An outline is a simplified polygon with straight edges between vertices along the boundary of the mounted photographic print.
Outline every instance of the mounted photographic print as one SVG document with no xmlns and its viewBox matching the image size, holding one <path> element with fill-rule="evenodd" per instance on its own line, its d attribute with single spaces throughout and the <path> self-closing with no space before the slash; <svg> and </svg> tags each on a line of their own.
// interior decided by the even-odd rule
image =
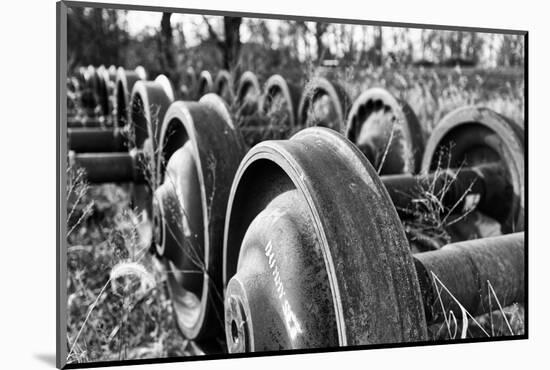
<svg viewBox="0 0 550 370">
<path fill-rule="evenodd" d="M 527 276 L 525 235 L 526 103 L 525 90 L 527 31 L 479 29 L 281 15 L 255 14 L 70 2 L 58 2 L 58 306 L 57 367 L 79 367 L 318 352 L 527 338 Z"/>
</svg>

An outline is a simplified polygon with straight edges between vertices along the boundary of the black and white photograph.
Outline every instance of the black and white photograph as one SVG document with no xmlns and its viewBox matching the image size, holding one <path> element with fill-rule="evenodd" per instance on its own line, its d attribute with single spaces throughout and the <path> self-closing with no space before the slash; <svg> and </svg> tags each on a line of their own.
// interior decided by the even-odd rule
<svg viewBox="0 0 550 370">
<path fill-rule="evenodd" d="M 526 66 L 527 31 L 374 22 L 364 19 L 336 20 L 312 17 L 173 9 L 144 9 L 105 4 L 57 2 L 58 40 L 63 46 L 58 56 L 59 142 L 59 189 L 58 302 L 58 366 L 120 365 L 152 360 L 212 359 L 526 339 L 528 334 L 526 217 L 527 125 Z"/>
</svg>

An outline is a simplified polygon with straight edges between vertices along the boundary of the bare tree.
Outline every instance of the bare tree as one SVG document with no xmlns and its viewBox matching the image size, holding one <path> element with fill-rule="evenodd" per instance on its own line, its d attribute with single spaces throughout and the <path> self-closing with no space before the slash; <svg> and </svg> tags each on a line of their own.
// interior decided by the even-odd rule
<svg viewBox="0 0 550 370">
<path fill-rule="evenodd" d="M 222 52 L 224 63 L 223 67 L 228 70 L 232 70 L 236 66 L 240 53 L 241 48 L 240 33 L 240 28 L 242 21 L 242 17 L 236 17 L 224 16 L 224 39 L 222 40 L 218 35 L 206 17 L 202 16 L 208 28 L 210 38 L 214 40 Z"/>
<path fill-rule="evenodd" d="M 172 13 L 163 13 L 161 20 L 161 28 L 159 36 L 159 56 L 161 68 L 170 80 L 174 81 L 177 79 L 176 66 L 176 61 L 174 49 L 175 47 L 174 45 L 172 28 L 170 20 Z"/>
<path fill-rule="evenodd" d="M 321 22 L 317 22 L 316 25 L 315 37 L 317 46 L 317 58 L 318 62 L 322 61 L 325 55 L 326 49 L 322 40 L 323 35 L 327 32 L 328 26 L 329 24 Z"/>
<path fill-rule="evenodd" d="M 229 70 L 235 66 L 239 57 L 240 53 L 241 46 L 240 35 L 240 26 L 242 22 L 242 17 L 224 17 L 225 46 L 224 51 L 224 67 Z"/>
<path fill-rule="evenodd" d="M 382 54 L 383 52 L 382 47 L 383 43 L 382 36 L 382 26 L 377 26 L 379 27 L 375 27 L 374 38 L 374 58 L 373 63 L 377 66 L 381 66 L 383 62 Z"/>
</svg>

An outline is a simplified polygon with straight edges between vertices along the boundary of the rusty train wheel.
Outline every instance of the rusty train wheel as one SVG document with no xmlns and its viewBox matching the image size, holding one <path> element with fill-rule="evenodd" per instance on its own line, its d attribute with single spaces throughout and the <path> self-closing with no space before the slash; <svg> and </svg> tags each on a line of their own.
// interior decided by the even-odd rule
<svg viewBox="0 0 550 370">
<path fill-rule="evenodd" d="M 144 152 L 144 159 L 143 163 L 137 163 L 140 168 L 136 169 L 141 172 L 146 180 L 146 184 L 131 184 L 131 203 L 139 212 L 145 212 L 145 217 L 149 219 L 152 214 L 152 195 L 151 190 L 157 186 L 157 181 L 154 175 L 156 162 L 155 151 L 159 138 L 159 127 L 163 120 L 166 112 L 173 101 L 173 92 L 170 85 L 163 81 L 162 74 L 153 81 L 147 81 L 139 80 L 134 84 L 130 101 L 130 122 L 128 144 L 129 150 L 140 150 Z"/>
<path fill-rule="evenodd" d="M 425 340 L 427 335 L 422 301 L 408 244 L 397 214 L 385 189 L 371 165 L 353 144 L 334 131 L 323 128 L 309 128 L 298 133 L 289 140 L 262 142 L 249 151 L 239 166 L 229 197 L 224 234 L 225 327 L 229 352 L 258 351 L 303 348 L 323 348 L 374 343 L 393 343 Z"/>
<path fill-rule="evenodd" d="M 421 127 L 413 110 L 405 101 L 396 98 L 383 88 L 373 88 L 362 93 L 354 102 L 350 110 L 347 121 L 346 136 L 349 140 L 355 143 L 379 173 L 384 174 L 418 173 L 420 169 L 424 147 L 424 141 Z"/>
<path fill-rule="evenodd" d="M 165 114 L 173 100 L 173 91 L 170 84 L 166 84 L 165 76 L 161 75 L 154 81 L 137 81 L 134 85 L 132 90 L 129 109 L 131 126 L 129 130 L 131 136 L 129 144 L 130 148 L 145 149 L 151 156 L 159 140 L 159 129 Z"/>
<path fill-rule="evenodd" d="M 214 92 L 214 84 L 213 79 L 209 71 L 203 70 L 199 75 L 198 79 L 197 80 L 196 91 L 195 95 L 197 100 L 199 99 L 206 94 Z"/>
<path fill-rule="evenodd" d="M 288 84 L 286 80 L 280 75 L 277 74 L 270 77 L 266 82 L 264 88 L 264 92 L 260 101 L 260 110 L 261 114 L 267 117 L 269 126 L 278 126 L 276 134 L 271 138 L 276 139 L 287 138 L 297 128 L 296 117 L 297 107 L 299 103 L 300 95 L 298 88 Z"/>
<path fill-rule="evenodd" d="M 299 97 L 299 92 L 297 88 L 291 85 L 289 86 L 283 77 L 279 75 L 272 75 L 266 82 L 264 86 L 264 93 L 259 99 L 259 107 L 256 112 L 256 107 L 247 112 L 245 108 L 237 112 L 237 117 L 239 120 L 239 129 L 248 146 L 251 147 L 260 142 L 265 140 L 284 139 L 288 138 L 293 132 L 297 130 L 295 114 L 296 112 L 296 104 Z M 248 115 L 243 113 L 251 113 Z"/>
<path fill-rule="evenodd" d="M 351 99 L 340 84 L 330 81 L 326 78 L 322 77 L 317 77 L 307 84 L 302 95 L 298 110 L 298 123 L 305 127 L 321 126 L 330 128 L 340 133 L 344 133 L 345 129 L 345 119 L 350 100 Z"/>
<path fill-rule="evenodd" d="M 98 99 L 98 103 L 101 109 L 101 113 L 103 116 L 107 116 L 111 113 L 110 106 L 108 86 L 109 84 L 109 79 L 107 71 L 103 65 L 95 69 L 96 89 Z"/>
<path fill-rule="evenodd" d="M 231 75 L 228 71 L 224 70 L 220 70 L 217 75 L 214 84 L 214 92 L 222 98 L 229 105 L 233 104 L 234 98 L 234 94 L 233 79 Z"/>
<path fill-rule="evenodd" d="M 168 277 L 167 282 L 178 326 L 183 335 L 187 338 L 200 341 L 206 338 L 223 338 L 223 317 L 222 262 L 223 229 L 227 200 L 232 179 L 244 152 L 244 146 L 231 121 L 227 108 L 220 97 L 210 93 L 197 102 L 175 102 L 168 110 L 161 129 L 157 171 L 161 184 L 154 193 L 154 209 L 155 241 L 158 254 L 166 264 Z"/>
<path fill-rule="evenodd" d="M 115 88 L 115 107 L 116 111 L 115 120 L 115 125 L 118 127 L 124 127 L 129 121 L 129 108 L 131 93 L 134 85 L 138 80 L 142 80 L 142 76 L 135 71 L 128 71 L 121 67 L 118 67 Z"/>
<path fill-rule="evenodd" d="M 248 116 L 257 112 L 259 107 L 259 102 L 261 95 L 261 87 L 257 76 L 253 72 L 247 71 L 241 75 L 238 83 L 235 98 L 235 103 L 240 116 Z"/>
<path fill-rule="evenodd" d="M 476 166 L 488 163 L 499 163 L 504 171 L 505 180 L 503 185 L 503 191 L 509 193 L 510 202 L 493 202 L 489 199 L 485 207 L 482 203 L 478 209 L 483 213 L 497 220 L 501 225 L 501 231 L 505 233 L 524 231 L 524 168 L 525 164 L 524 133 L 521 127 L 503 116 L 487 108 L 469 106 L 457 109 L 449 113 L 436 127 L 428 140 L 422 162 L 423 171 L 432 171 L 441 166 L 455 167 Z"/>
</svg>

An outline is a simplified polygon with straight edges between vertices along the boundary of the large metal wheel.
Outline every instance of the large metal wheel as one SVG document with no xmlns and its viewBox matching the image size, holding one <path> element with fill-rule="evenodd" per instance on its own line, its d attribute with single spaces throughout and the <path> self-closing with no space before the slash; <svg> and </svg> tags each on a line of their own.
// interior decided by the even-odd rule
<svg viewBox="0 0 550 370">
<path fill-rule="evenodd" d="M 97 69 L 96 68 L 96 73 L 98 81 L 98 88 L 99 104 L 101 108 L 102 115 L 109 116 L 112 112 L 112 108 L 110 100 L 109 87 L 109 77 L 107 69 L 102 65 Z"/>
<path fill-rule="evenodd" d="M 331 81 L 323 77 L 317 77 L 307 84 L 302 95 L 298 110 L 298 123 L 304 127 L 310 127 L 317 126 L 330 128 L 340 133 L 345 133 L 345 118 L 350 105 L 350 98 L 341 85 L 336 82 Z"/>
<path fill-rule="evenodd" d="M 508 119 L 490 109 L 470 106 L 457 109 L 449 113 L 435 128 L 427 143 L 422 163 L 423 172 L 433 171 L 439 168 L 447 168 L 473 167 L 495 162 L 504 172 L 503 190 L 509 195 L 509 202 L 495 202 L 490 199 L 477 207 L 481 212 L 500 222 L 503 234 L 524 230 L 524 193 L 525 179 L 524 168 L 525 164 L 524 133 L 521 127 Z"/>
<path fill-rule="evenodd" d="M 119 67 L 117 71 L 115 90 L 115 107 L 116 111 L 115 120 L 115 125 L 118 127 L 124 127 L 129 121 L 129 107 L 132 89 L 136 82 L 143 79 L 141 74 L 136 71 L 128 71 L 121 67 Z"/>
<path fill-rule="evenodd" d="M 240 78 L 237 87 L 235 99 L 235 103 L 239 116 L 250 116 L 258 111 L 261 94 L 261 87 L 257 76 L 253 72 L 245 71 Z"/>
<path fill-rule="evenodd" d="M 228 105 L 232 105 L 235 97 L 233 83 L 233 79 L 231 75 L 228 71 L 224 70 L 220 70 L 216 76 L 216 79 L 214 83 L 214 92 L 222 98 Z"/>
<path fill-rule="evenodd" d="M 296 86 L 290 85 L 287 82 L 281 75 L 276 74 L 270 77 L 266 82 L 264 86 L 264 92 L 260 101 L 260 111 L 262 115 L 266 117 L 269 130 L 273 132 L 272 139 L 287 139 L 297 128 L 297 120 L 296 115 L 300 97 L 300 91 Z"/>
<path fill-rule="evenodd" d="M 323 348 L 381 343 L 395 343 L 425 340 L 427 336 L 423 305 L 408 244 L 397 214 L 385 189 L 372 166 L 353 144 L 332 130 L 321 128 L 310 128 L 299 132 L 289 140 L 263 142 L 251 149 L 241 163 L 233 182 L 229 199 L 224 234 L 225 331 L 229 352 L 260 351 L 305 348 Z"/>
<path fill-rule="evenodd" d="M 197 82 L 195 89 L 195 94 L 196 100 L 200 99 L 203 95 L 214 92 L 214 82 L 212 77 L 209 71 L 203 70 L 198 77 Z"/>
<path fill-rule="evenodd" d="M 357 145 L 373 166 L 381 174 L 389 174 L 418 173 L 420 169 L 424 147 L 423 131 L 414 112 L 406 102 L 396 98 L 383 88 L 373 88 L 362 93 L 354 102 L 348 115 L 346 131 L 346 137 Z"/>
<path fill-rule="evenodd" d="M 158 145 L 160 132 L 159 128 L 169 107 L 172 103 L 174 94 L 170 84 L 166 84 L 166 77 L 160 75 L 153 81 L 147 81 L 139 80 L 134 84 L 130 101 L 130 125 L 128 129 L 128 146 L 130 151 L 137 150 L 143 152 L 143 162 L 135 164 L 140 167 L 136 169 L 144 174 L 145 184 L 131 184 L 131 202 L 133 207 L 140 212 L 145 212 L 144 218 L 150 219 L 152 214 L 152 190 L 159 184 L 156 175 L 156 158 L 155 151 Z"/>
<path fill-rule="evenodd" d="M 132 90 L 130 102 L 130 125 L 129 132 L 130 136 L 129 143 L 130 148 L 144 149 L 148 154 L 152 156 L 158 143 L 160 131 L 160 126 L 169 107 L 172 103 L 174 99 L 174 94 L 171 86 L 164 75 L 160 75 L 153 81 L 137 81 Z"/>
<path fill-rule="evenodd" d="M 155 241 L 157 253 L 164 261 L 167 273 L 167 283 L 178 327 L 185 337 L 197 341 L 223 337 L 222 240 L 226 208 L 230 185 L 240 161 L 244 154 L 244 145 L 230 118 L 228 110 L 221 98 L 209 93 L 197 102 L 175 102 L 168 110 L 161 129 L 157 173 L 161 183 L 154 194 L 154 209 Z"/>
</svg>

